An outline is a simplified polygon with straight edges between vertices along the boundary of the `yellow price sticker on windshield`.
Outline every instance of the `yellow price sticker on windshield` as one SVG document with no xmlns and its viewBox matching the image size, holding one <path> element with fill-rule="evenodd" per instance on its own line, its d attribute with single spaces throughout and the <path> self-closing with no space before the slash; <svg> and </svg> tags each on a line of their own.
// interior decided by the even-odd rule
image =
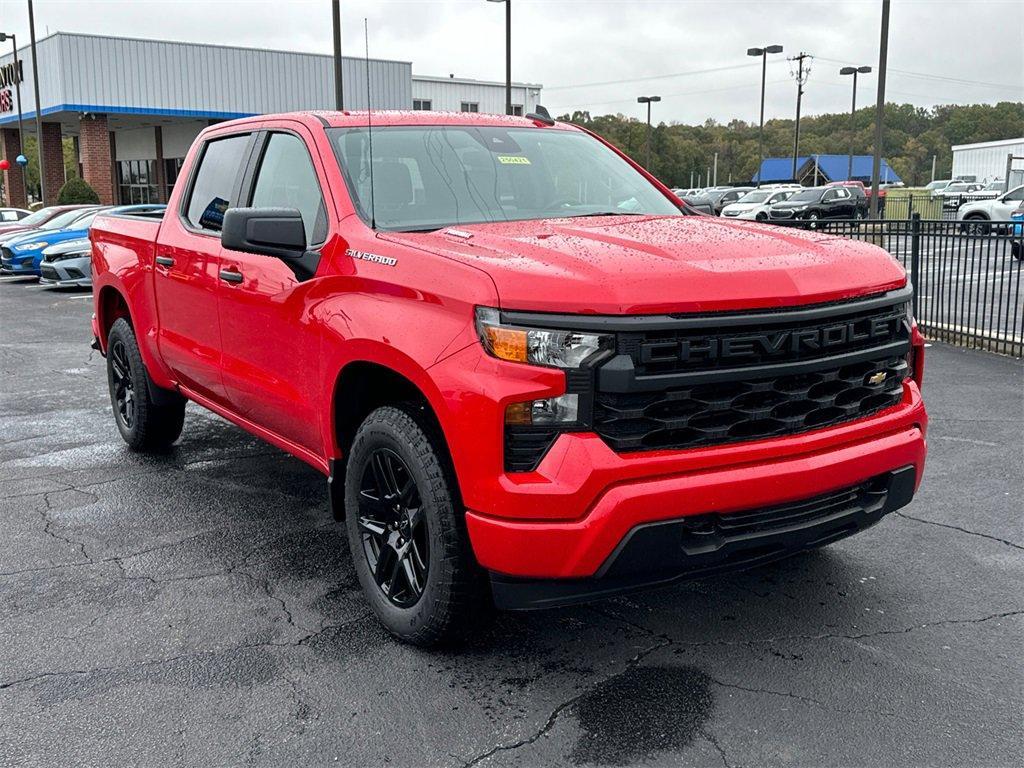
<svg viewBox="0 0 1024 768">
<path fill-rule="evenodd" d="M 500 164 L 519 165 L 530 165 L 531 163 L 528 157 L 524 156 L 508 155 L 498 155 L 497 158 Z"/>
</svg>

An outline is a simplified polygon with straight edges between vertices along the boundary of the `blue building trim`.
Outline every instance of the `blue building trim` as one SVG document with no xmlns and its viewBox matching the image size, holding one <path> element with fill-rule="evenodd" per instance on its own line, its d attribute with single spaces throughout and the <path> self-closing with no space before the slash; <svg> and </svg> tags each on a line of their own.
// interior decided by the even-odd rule
<svg viewBox="0 0 1024 768">
<path fill-rule="evenodd" d="M 62 104 L 56 106 L 44 108 L 41 112 L 42 117 L 53 114 L 67 112 L 106 114 L 118 114 L 226 120 L 250 117 L 257 113 L 230 112 L 142 107 L 128 107 L 104 105 Z M 0 118 L 0 125 L 17 124 L 19 115 L 15 112 Z M 24 112 L 22 116 L 23 121 L 33 121 L 36 116 L 36 111 Z"/>
</svg>

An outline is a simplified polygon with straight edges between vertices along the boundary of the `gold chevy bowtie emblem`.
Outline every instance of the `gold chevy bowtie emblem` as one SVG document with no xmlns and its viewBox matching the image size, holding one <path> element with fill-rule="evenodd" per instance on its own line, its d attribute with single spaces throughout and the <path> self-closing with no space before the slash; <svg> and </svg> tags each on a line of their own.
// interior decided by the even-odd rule
<svg viewBox="0 0 1024 768">
<path fill-rule="evenodd" d="M 885 380 L 887 376 L 887 372 L 883 371 L 880 371 L 875 373 L 868 377 L 867 382 L 870 385 L 876 385 L 881 383 Z"/>
</svg>

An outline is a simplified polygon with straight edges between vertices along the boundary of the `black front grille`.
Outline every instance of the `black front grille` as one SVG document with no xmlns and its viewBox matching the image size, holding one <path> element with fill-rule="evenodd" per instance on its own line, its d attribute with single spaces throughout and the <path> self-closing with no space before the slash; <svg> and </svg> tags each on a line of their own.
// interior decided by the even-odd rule
<svg viewBox="0 0 1024 768">
<path fill-rule="evenodd" d="M 598 393 L 595 400 L 594 416 L 595 430 L 617 452 L 691 447 L 766 438 L 816 429 L 864 417 L 899 403 L 902 397 L 902 384 L 909 368 L 904 358 L 886 358 L 806 373 L 668 389 L 651 393 Z"/>
<path fill-rule="evenodd" d="M 0 247 L 0 260 L 10 263 L 13 262 L 14 257 L 12 251 L 7 247 Z"/>
<path fill-rule="evenodd" d="M 558 436 L 559 431 L 552 428 L 524 426 L 505 426 L 504 459 L 505 470 L 509 472 L 526 472 L 533 471 Z"/>
<path fill-rule="evenodd" d="M 52 280 L 56 281 L 59 280 L 59 276 L 56 270 L 52 267 L 48 265 L 41 265 L 41 277 L 45 279 Z"/>
<path fill-rule="evenodd" d="M 904 292 L 887 297 L 788 310 L 687 318 L 651 329 L 617 334 L 617 355 L 598 373 L 592 420 L 595 431 L 617 452 L 689 448 L 794 434 L 863 418 L 901 402 L 903 381 L 908 375 L 909 331 Z"/>
</svg>

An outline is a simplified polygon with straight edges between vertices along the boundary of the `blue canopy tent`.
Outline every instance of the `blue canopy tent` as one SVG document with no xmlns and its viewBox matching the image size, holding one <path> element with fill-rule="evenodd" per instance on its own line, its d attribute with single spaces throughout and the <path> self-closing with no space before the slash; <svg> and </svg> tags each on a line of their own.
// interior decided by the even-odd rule
<svg viewBox="0 0 1024 768">
<path fill-rule="evenodd" d="M 849 155 L 822 154 L 797 157 L 797 178 L 792 176 L 792 158 L 764 158 L 760 171 L 754 176 L 753 183 L 776 183 L 797 181 L 808 186 L 814 186 L 833 181 L 858 180 L 870 185 L 873 160 L 871 155 L 854 155 L 853 160 L 852 176 L 847 174 L 849 163 Z M 880 183 L 894 183 L 903 181 L 883 157 L 880 168 Z"/>
</svg>

